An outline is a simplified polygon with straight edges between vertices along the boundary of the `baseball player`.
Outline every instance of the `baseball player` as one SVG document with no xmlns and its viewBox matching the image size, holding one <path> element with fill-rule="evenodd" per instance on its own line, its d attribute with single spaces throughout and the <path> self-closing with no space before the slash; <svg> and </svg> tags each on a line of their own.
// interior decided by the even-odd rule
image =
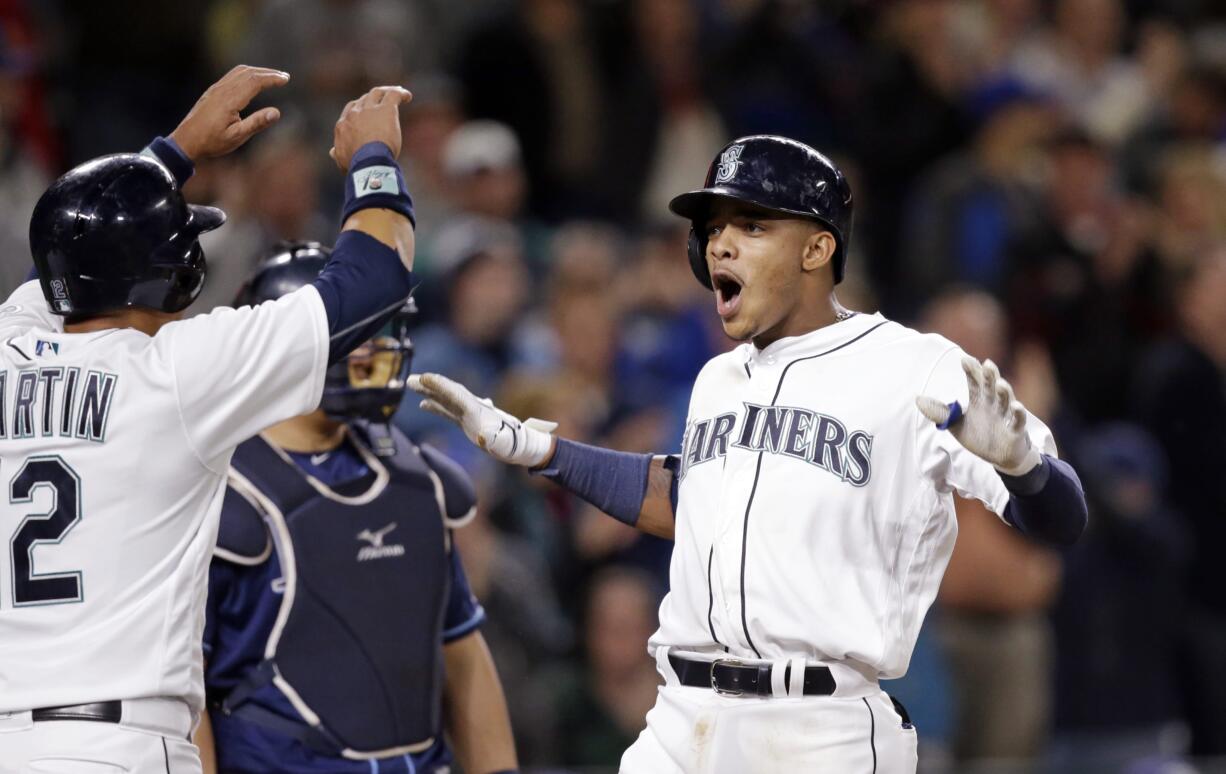
<svg viewBox="0 0 1226 774">
<path fill-rule="evenodd" d="M 398 110 L 411 96 L 399 87 L 377 88 L 346 106 L 335 129 L 332 157 L 347 173 L 343 226 L 331 261 L 316 281 L 273 302 L 181 320 L 205 280 L 206 264 L 197 236 L 223 224 L 222 211 L 187 204 L 179 188 L 195 160 L 225 154 L 277 119 L 275 107 L 240 115 L 254 96 L 289 79 L 280 71 L 238 66 L 207 90 L 169 139 L 154 142 L 177 161 L 178 179 L 157 159 L 127 153 L 95 159 L 66 173 L 44 193 L 31 216 L 31 248 L 39 279 L 17 289 L 0 313 L 0 517 L 0 772 L 200 772 L 200 756 L 188 737 L 203 707 L 201 646 L 207 566 L 216 537 L 230 457 L 238 443 L 276 422 L 311 411 L 320 401 L 326 369 L 368 338 L 409 296 L 413 250 L 413 209 L 395 159 L 401 143 Z"/>
<path fill-rule="evenodd" d="M 1050 431 L 1020 405 L 992 362 L 979 363 L 939 336 L 918 333 L 881 316 L 846 311 L 833 293 L 844 272 L 851 234 L 852 196 L 846 179 L 828 159 L 804 144 L 782 137 L 753 135 L 730 143 L 711 164 L 704 188 L 673 198 L 669 208 L 692 222 L 689 259 L 696 277 L 710 289 L 725 332 L 742 345 L 709 361 L 694 384 L 682 451 L 675 455 L 633 455 L 553 438 L 550 423 L 512 417 L 439 375 L 413 376 L 409 385 L 423 394 L 422 408 L 447 416 L 495 458 L 531 468 L 642 531 L 675 538 L 670 586 L 649 648 L 665 681 L 640 737 L 621 759 L 625 774 L 736 772 L 913 772 L 916 767 L 916 730 L 877 682 L 904 674 L 924 615 L 933 599 L 956 538 L 952 493 L 978 498 L 1008 523 L 1039 539 L 1068 544 L 1086 524 L 1085 501 L 1074 471 L 1058 458 Z"/>
<path fill-rule="evenodd" d="M 387 422 L 401 403 L 413 353 L 407 331 L 410 308 L 407 304 L 384 332 L 328 369 L 320 409 L 274 426 L 240 445 L 232 458 L 217 547 L 210 571 L 204 645 L 209 715 L 218 771 L 329 774 L 384 772 L 447 774 L 453 758 L 441 732 L 446 728 L 466 773 L 507 774 L 517 766 L 510 724 L 497 673 L 478 627 L 485 615 L 469 589 L 451 534 L 475 515 L 476 491 L 463 470 L 429 446 L 417 447 Z M 330 250 L 314 242 L 279 245 L 261 262 L 240 293 L 236 307 L 273 301 L 310 284 L 325 267 Z M 198 736 L 208 772 L 211 746 Z M 446 693 L 447 723 L 439 718 Z"/>
</svg>

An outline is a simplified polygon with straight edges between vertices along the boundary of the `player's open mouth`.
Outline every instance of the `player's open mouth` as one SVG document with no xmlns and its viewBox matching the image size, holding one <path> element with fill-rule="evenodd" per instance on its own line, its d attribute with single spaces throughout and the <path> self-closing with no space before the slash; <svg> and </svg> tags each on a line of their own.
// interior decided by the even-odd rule
<svg viewBox="0 0 1226 774">
<path fill-rule="evenodd" d="M 726 319 L 735 314 L 739 307 L 743 285 L 740 280 L 729 272 L 723 271 L 717 271 L 712 277 L 717 306 L 717 311 L 721 318 Z"/>
</svg>

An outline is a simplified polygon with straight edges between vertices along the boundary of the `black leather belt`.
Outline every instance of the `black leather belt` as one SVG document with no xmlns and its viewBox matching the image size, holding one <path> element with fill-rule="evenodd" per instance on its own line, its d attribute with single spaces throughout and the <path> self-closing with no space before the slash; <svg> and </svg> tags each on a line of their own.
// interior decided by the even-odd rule
<svg viewBox="0 0 1226 774">
<path fill-rule="evenodd" d="M 53 721 L 57 720 L 102 722 L 109 723 L 119 723 L 122 716 L 122 701 L 111 701 L 56 707 L 36 709 L 32 710 L 32 721 Z"/>
<path fill-rule="evenodd" d="M 770 697 L 774 695 L 771 678 L 772 664 L 750 664 L 727 658 L 708 661 L 693 660 L 669 654 L 669 661 L 681 684 L 690 687 L 711 688 L 721 695 Z M 809 666 L 804 669 L 803 694 L 809 696 L 831 696 L 837 688 L 829 668 L 822 666 Z M 784 685 L 790 684 L 791 664 L 786 667 Z"/>
</svg>

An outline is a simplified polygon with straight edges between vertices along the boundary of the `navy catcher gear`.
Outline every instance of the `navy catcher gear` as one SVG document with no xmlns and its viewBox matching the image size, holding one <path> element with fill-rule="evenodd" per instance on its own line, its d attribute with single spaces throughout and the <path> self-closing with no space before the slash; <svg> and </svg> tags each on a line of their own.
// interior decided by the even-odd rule
<svg viewBox="0 0 1226 774">
<path fill-rule="evenodd" d="M 340 421 L 359 419 L 386 425 L 399 406 L 404 394 L 412 360 L 412 345 L 408 333 L 409 316 L 417 311 L 410 297 L 399 312 L 392 318 L 386 331 L 361 345 L 343 360 L 331 366 L 327 372 L 321 406 L 328 415 Z M 235 306 L 254 304 L 277 299 L 310 283 L 320 274 L 330 257 L 331 250 L 319 242 L 279 242 L 263 258 L 236 298 Z"/>
<path fill-rule="evenodd" d="M 752 204 L 773 211 L 815 220 L 829 228 L 835 236 L 837 245 L 832 264 L 835 284 L 842 280 L 852 228 L 853 204 L 851 189 L 843 173 L 825 156 L 809 146 L 785 137 L 770 135 L 756 135 L 737 139 L 727 145 L 711 163 L 703 188 L 676 196 L 669 202 L 670 211 L 692 221 L 688 250 L 692 270 L 701 283 L 710 289 L 712 285 L 705 257 L 706 241 L 704 223 L 712 197 L 724 197 Z"/>
<path fill-rule="evenodd" d="M 220 209 L 187 204 L 170 172 L 155 160 L 137 154 L 119 154 L 94 159 L 71 170 L 55 181 L 41 197 L 32 214 L 29 236 L 32 255 L 49 308 L 53 313 L 80 318 L 130 307 L 139 307 L 177 313 L 190 305 L 202 289 L 207 267 L 198 235 L 221 226 L 226 217 Z"/>
</svg>

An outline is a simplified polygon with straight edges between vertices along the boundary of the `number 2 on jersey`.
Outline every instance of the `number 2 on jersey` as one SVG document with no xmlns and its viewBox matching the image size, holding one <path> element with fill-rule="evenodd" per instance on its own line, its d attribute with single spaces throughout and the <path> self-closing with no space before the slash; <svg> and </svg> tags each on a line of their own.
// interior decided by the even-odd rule
<svg viewBox="0 0 1226 774">
<path fill-rule="evenodd" d="M 58 544 L 80 520 L 80 480 L 75 472 L 57 455 L 29 457 L 9 484 L 9 501 L 15 505 L 32 503 L 34 491 L 41 487 L 49 487 L 53 494 L 51 512 L 25 515 L 10 542 L 13 606 L 29 606 L 77 602 L 83 599 L 81 571 L 40 574 L 34 572 L 33 549 L 40 544 Z"/>
</svg>

